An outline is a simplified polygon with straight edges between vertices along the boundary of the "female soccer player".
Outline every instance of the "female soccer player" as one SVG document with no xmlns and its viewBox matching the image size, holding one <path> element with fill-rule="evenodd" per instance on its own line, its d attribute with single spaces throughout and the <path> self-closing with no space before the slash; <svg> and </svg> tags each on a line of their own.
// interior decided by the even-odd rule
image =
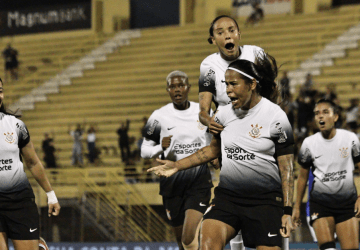
<svg viewBox="0 0 360 250">
<path fill-rule="evenodd" d="M 209 144 L 212 136 L 206 132 L 207 128 L 198 121 L 199 105 L 198 103 L 188 101 L 188 95 L 191 86 L 188 81 L 188 77 L 184 72 L 178 71 L 173 71 L 166 78 L 168 92 L 172 101 L 173 102 L 153 112 L 146 125 L 144 131 L 144 138 L 141 150 L 141 156 L 144 158 L 152 158 L 161 154 L 164 159 L 175 160 L 179 160 L 195 152 Z M 198 250 L 198 239 L 199 225 L 204 213 L 210 202 L 212 184 L 210 172 L 205 162 L 204 164 L 198 164 L 195 168 L 176 174 L 170 178 L 161 178 L 160 183 L 160 193 L 163 197 L 163 202 L 167 215 L 174 230 L 179 247 L 181 249 Z"/>
<path fill-rule="evenodd" d="M 333 102 L 329 100 L 321 99 L 316 103 L 314 111 L 315 115 L 315 120 L 320 132 L 306 138 L 301 147 L 298 158 L 298 162 L 302 167 L 298 179 L 296 202 L 294 206 L 293 217 L 293 221 L 298 221 L 300 217 L 300 207 L 305 190 L 310 169 L 314 176 L 313 185 L 310 194 L 310 222 L 314 229 L 320 249 L 335 249 L 334 231 L 336 233 L 342 249 L 359 249 L 359 223 L 356 217 L 360 218 L 360 200 L 357 196 L 357 192 L 354 182 L 353 172 L 356 164 L 360 168 L 360 144 L 356 135 L 352 132 L 341 129 L 335 129 L 335 123 L 338 118 L 336 106 Z"/>
<path fill-rule="evenodd" d="M 235 19 L 234 19 L 229 16 L 223 15 L 215 18 L 211 24 L 209 31 L 209 35 L 208 42 L 217 46 L 219 52 L 212 54 L 204 59 L 200 66 L 199 89 L 199 97 L 200 109 L 199 118 L 202 124 L 207 126 L 216 134 L 220 133 L 223 128 L 221 125 L 215 122 L 211 122 L 210 110 L 212 101 L 214 102 L 216 107 L 226 105 L 230 103 L 230 100 L 226 93 L 225 72 L 229 64 L 236 59 L 242 59 L 254 62 L 256 54 L 263 53 L 263 51 L 260 47 L 247 45 L 239 46 L 241 35 L 238 24 Z M 242 241 L 241 232 L 230 242 L 231 250 L 242 250 L 244 249 Z M 219 167 L 218 159 L 215 159 L 213 163 L 215 166 Z"/>
<path fill-rule="evenodd" d="M 147 170 L 162 176 L 170 176 L 183 170 L 208 162 L 222 154 L 222 165 L 219 185 L 215 189 L 215 196 L 210 207 L 204 217 L 201 232 L 201 249 L 222 249 L 241 229 L 245 247 L 261 249 L 280 249 L 282 242 L 281 236 L 288 238 L 293 227 L 291 218 L 292 210 L 293 182 L 293 136 L 291 126 L 284 111 L 270 100 L 275 100 L 277 90 L 275 81 L 277 74 L 276 60 L 269 56 L 256 57 L 257 65 L 247 60 L 237 60 L 230 64 L 225 74 L 226 92 L 232 104 L 220 107 L 213 119 L 224 127 L 219 136 L 214 136 L 210 145 L 183 159 L 175 162 L 167 160 L 158 160 L 162 165 Z"/>
<path fill-rule="evenodd" d="M 24 123 L 6 110 L 4 103 L 3 83 L 0 78 L 0 146 L 0 210 L 0 249 L 8 249 L 8 238 L 12 239 L 13 244 L 16 250 L 39 250 L 39 216 L 37 207 L 34 201 L 35 196 L 25 173 L 20 154 L 25 162 L 30 171 L 47 195 L 48 199 L 48 216 L 52 215 L 57 216 L 60 211 L 60 206 L 53 190 L 52 189 L 41 162 L 38 157 L 31 141 L 29 132 Z"/>
</svg>

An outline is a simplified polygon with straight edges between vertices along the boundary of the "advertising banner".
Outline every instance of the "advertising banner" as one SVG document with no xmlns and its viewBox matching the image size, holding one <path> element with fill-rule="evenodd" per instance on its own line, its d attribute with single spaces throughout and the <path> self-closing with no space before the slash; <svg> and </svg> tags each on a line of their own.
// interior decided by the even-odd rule
<svg viewBox="0 0 360 250">
<path fill-rule="evenodd" d="M 79 29 L 91 29 L 91 1 L 89 0 L 88 2 L 73 4 L 58 5 L 24 9 L 16 9 L 4 11 L 0 11 L 0 36 L 26 34 L 46 32 L 63 31 Z"/>
</svg>

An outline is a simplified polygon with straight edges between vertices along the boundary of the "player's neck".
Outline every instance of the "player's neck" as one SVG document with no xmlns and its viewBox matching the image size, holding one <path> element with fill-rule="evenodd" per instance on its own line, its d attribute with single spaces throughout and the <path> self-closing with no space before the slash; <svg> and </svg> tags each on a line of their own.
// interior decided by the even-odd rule
<svg viewBox="0 0 360 250">
<path fill-rule="evenodd" d="M 321 131 L 322 137 L 325 139 L 329 140 L 333 138 L 334 138 L 334 137 L 336 134 L 336 128 L 332 128 L 331 130 L 327 130 Z"/>
<path fill-rule="evenodd" d="M 227 61 L 233 61 L 237 59 L 241 54 L 241 51 L 239 46 L 238 49 L 238 53 L 235 53 L 237 54 L 233 57 L 228 57 L 222 53 L 220 51 L 220 55 L 222 58 L 223 59 Z"/>
<path fill-rule="evenodd" d="M 187 100 L 183 103 L 179 104 L 173 103 L 174 108 L 178 110 L 185 110 L 189 108 L 190 106 L 190 104 L 188 100 Z"/>
</svg>

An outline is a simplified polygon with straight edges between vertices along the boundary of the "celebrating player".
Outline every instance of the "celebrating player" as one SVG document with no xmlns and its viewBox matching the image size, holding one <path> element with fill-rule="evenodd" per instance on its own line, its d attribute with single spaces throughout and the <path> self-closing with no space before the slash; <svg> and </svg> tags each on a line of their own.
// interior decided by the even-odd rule
<svg viewBox="0 0 360 250">
<path fill-rule="evenodd" d="M 144 140 L 141 149 L 141 156 L 144 158 L 152 158 L 161 154 L 165 159 L 174 160 L 179 160 L 195 152 L 209 144 L 212 136 L 206 132 L 207 128 L 198 121 L 199 105 L 198 103 L 188 101 L 188 95 L 191 86 L 188 81 L 188 77 L 184 72 L 178 71 L 173 71 L 166 78 L 168 92 L 172 101 L 173 102 L 153 112 L 146 125 L 144 131 Z M 204 213 L 209 204 L 212 184 L 210 172 L 206 163 L 203 164 L 198 164 L 195 168 L 176 174 L 170 178 L 161 178 L 160 183 L 160 193 L 163 197 L 163 202 L 167 215 L 174 230 L 178 244 L 180 249 L 198 250 L 198 235 L 200 223 Z"/>
<path fill-rule="evenodd" d="M 335 231 L 338 238 L 342 249 L 359 249 L 359 223 L 356 217 L 360 218 L 360 200 L 357 196 L 357 192 L 354 182 L 353 172 L 356 164 L 360 168 L 360 146 L 358 138 L 354 133 L 341 129 L 335 129 L 335 123 L 338 118 L 336 104 L 329 100 L 322 99 L 317 102 L 314 110 L 315 116 L 315 120 L 320 132 L 306 138 L 301 147 L 298 158 L 298 162 L 302 167 L 298 179 L 296 202 L 294 206 L 293 217 L 293 221 L 298 221 L 300 217 L 300 207 L 307 183 L 310 169 L 314 176 L 310 195 L 310 222 L 314 229 L 320 249 L 336 249 L 334 235 Z"/>
<path fill-rule="evenodd" d="M 39 250 L 39 216 L 37 207 L 34 201 L 35 196 L 28 180 L 26 176 L 20 154 L 25 161 L 26 165 L 38 183 L 46 193 L 48 198 L 48 216 L 52 215 L 57 216 L 61 210 L 55 194 L 51 187 L 41 162 L 37 156 L 28 131 L 24 123 L 6 110 L 3 101 L 4 97 L 3 88 L 3 83 L 0 78 L 0 141 L 1 146 L 0 153 L 1 158 L 0 163 L 1 172 L 0 177 L 0 249 L 7 249 L 8 245 L 8 238 L 12 239 L 15 249 L 20 250 Z"/>
<path fill-rule="evenodd" d="M 239 46 L 241 35 L 238 24 L 234 19 L 226 15 L 222 15 L 215 18 L 211 24 L 209 31 L 209 35 L 208 42 L 217 46 L 219 52 L 210 55 L 204 59 L 200 66 L 199 89 L 199 97 L 200 109 L 199 118 L 202 123 L 210 128 L 215 134 L 220 133 L 223 128 L 221 125 L 215 122 L 211 122 L 210 110 L 212 101 L 214 101 L 216 107 L 226 105 L 230 103 L 230 100 L 226 93 L 225 72 L 229 64 L 236 59 L 242 59 L 254 62 L 256 54 L 263 52 L 263 51 L 260 47 L 247 45 Z M 242 241 L 241 232 L 230 242 L 231 250 L 239 250 L 244 249 Z M 218 160 L 216 158 L 213 162 L 216 168 L 219 166 Z"/>
<path fill-rule="evenodd" d="M 158 160 L 162 165 L 147 170 L 162 176 L 170 176 L 182 170 L 188 169 L 205 163 L 222 155 L 222 165 L 219 185 L 215 189 L 215 196 L 210 207 L 204 216 L 201 232 L 201 249 L 222 249 L 241 229 L 245 247 L 261 249 L 279 249 L 282 244 L 282 237 L 288 237 L 293 229 L 291 216 L 292 212 L 293 182 L 293 138 L 292 129 L 286 115 L 279 106 L 272 102 L 276 97 L 277 89 L 274 81 L 277 75 L 276 61 L 270 56 L 263 55 L 256 58 L 257 65 L 247 60 L 236 60 L 229 65 L 225 75 L 226 90 L 232 104 L 220 107 L 213 119 L 224 127 L 219 136 L 214 136 L 210 145 L 183 159 L 175 162 L 167 160 Z"/>
</svg>

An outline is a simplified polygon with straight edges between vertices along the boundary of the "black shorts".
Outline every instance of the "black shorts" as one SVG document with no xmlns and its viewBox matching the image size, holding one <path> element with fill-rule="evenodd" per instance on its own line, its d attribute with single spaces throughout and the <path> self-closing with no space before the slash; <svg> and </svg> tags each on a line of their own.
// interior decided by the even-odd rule
<svg viewBox="0 0 360 250">
<path fill-rule="evenodd" d="M 323 206 L 315 202 L 311 201 L 310 202 L 310 226 L 311 224 L 311 227 L 315 220 L 320 218 L 327 217 L 334 217 L 335 223 L 336 224 L 346 221 L 354 217 L 355 215 L 354 208 L 342 209 L 336 209 Z"/>
<path fill-rule="evenodd" d="M 203 213 L 205 212 L 209 205 L 210 200 L 211 196 L 211 188 L 207 188 L 203 189 L 196 190 L 193 195 L 181 196 L 167 197 L 163 197 L 163 203 L 169 222 L 172 227 L 177 227 L 183 225 L 185 217 L 185 211 L 189 209 L 193 209 Z"/>
<path fill-rule="evenodd" d="M 282 246 L 282 236 L 280 235 L 281 221 L 283 214 L 283 208 L 272 205 L 264 205 L 244 206 L 230 202 L 230 201 L 219 199 L 214 199 L 209 209 L 204 216 L 204 220 L 209 219 L 217 220 L 229 225 L 234 228 L 237 233 L 241 229 L 244 245 L 249 248 L 255 248 L 258 246 Z"/>
<path fill-rule="evenodd" d="M 39 233 L 40 229 L 38 209 L 34 201 L 31 201 L 31 203 L 26 202 L 26 204 L 24 207 L 15 209 L 0 209 L 0 232 L 5 232 L 10 239 L 21 240 L 39 240 Z"/>
</svg>

